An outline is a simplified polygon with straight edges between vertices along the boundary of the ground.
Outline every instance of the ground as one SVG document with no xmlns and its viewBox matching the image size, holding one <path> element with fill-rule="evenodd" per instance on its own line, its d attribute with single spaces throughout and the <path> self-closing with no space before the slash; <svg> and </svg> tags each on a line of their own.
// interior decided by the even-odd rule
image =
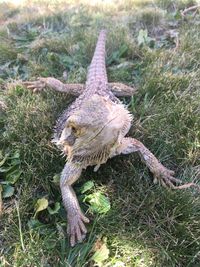
<svg viewBox="0 0 200 267">
<path fill-rule="evenodd" d="M 44 77 L 53 76 L 65 82 L 84 82 L 99 30 L 103 27 L 108 28 L 107 49 L 107 66 L 109 81 L 120 81 L 138 88 L 138 92 L 134 97 L 121 99 L 134 115 L 134 122 L 129 134 L 144 143 L 160 160 L 165 166 L 175 171 L 177 176 L 185 182 L 193 181 L 199 184 L 200 174 L 199 150 L 200 120 L 199 104 L 200 68 L 200 13 L 194 11 L 187 13 L 183 18 L 181 11 L 197 3 L 193 1 L 151 0 L 98 1 L 94 5 L 88 1 L 24 1 L 21 5 L 5 2 L 0 4 L 0 84 L 1 112 L 0 123 L 1 127 L 0 154 L 0 202 L 3 206 L 0 224 L 0 266 L 45 266 L 67 266 L 162 267 L 195 267 L 200 266 L 200 194 L 194 189 L 190 189 L 178 191 L 168 190 L 152 183 L 152 176 L 137 155 L 120 156 L 110 160 L 96 173 L 89 167 L 74 186 L 82 207 L 92 222 L 88 227 L 89 233 L 84 243 L 70 249 L 66 232 L 66 219 L 62 204 L 58 183 L 59 175 L 66 161 L 51 141 L 53 127 L 57 118 L 62 110 L 74 100 L 70 96 L 48 90 L 36 95 L 26 89 L 21 82 L 27 80 L 33 80 L 40 76 Z"/>
</svg>

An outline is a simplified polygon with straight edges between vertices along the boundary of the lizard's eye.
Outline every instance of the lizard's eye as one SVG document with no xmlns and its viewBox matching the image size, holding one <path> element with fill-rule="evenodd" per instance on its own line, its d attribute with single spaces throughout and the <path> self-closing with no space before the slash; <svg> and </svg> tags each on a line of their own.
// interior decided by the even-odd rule
<svg viewBox="0 0 200 267">
<path fill-rule="evenodd" d="M 72 126 L 71 129 L 73 132 L 74 133 L 78 132 L 77 131 L 77 128 L 74 126 Z"/>
<path fill-rule="evenodd" d="M 71 129 L 72 133 L 76 136 L 79 136 L 81 132 L 80 128 L 77 127 L 73 125 L 72 124 Z"/>
</svg>

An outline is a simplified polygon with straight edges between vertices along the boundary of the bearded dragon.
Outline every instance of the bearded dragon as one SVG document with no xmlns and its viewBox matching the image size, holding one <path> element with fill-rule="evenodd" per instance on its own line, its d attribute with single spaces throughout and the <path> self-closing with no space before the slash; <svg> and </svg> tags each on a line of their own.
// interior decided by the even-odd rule
<svg viewBox="0 0 200 267">
<path fill-rule="evenodd" d="M 197 185 L 193 183 L 178 185 L 182 181 L 174 177 L 174 171 L 170 170 L 163 166 L 155 156 L 138 140 L 126 136 L 131 126 L 132 119 L 132 115 L 116 96 L 131 95 L 135 93 L 135 88 L 130 87 L 119 83 L 108 83 L 105 60 L 105 56 L 106 30 L 101 30 L 98 39 L 95 51 L 89 68 L 85 85 L 79 84 L 65 84 L 53 78 L 40 78 L 36 81 L 29 82 L 25 82 L 25 86 L 35 92 L 43 89 L 47 86 L 57 91 L 69 93 L 73 95 L 79 95 L 77 99 L 66 109 L 58 119 L 54 132 L 53 142 L 63 151 L 67 158 L 67 161 L 61 174 L 60 185 L 63 203 L 67 213 L 67 231 L 70 237 L 71 246 L 84 240 L 87 230 L 84 224 L 90 221 L 83 213 L 80 208 L 76 195 L 71 185 L 80 177 L 82 170 L 88 166 L 95 165 L 94 171 L 97 171 L 101 164 L 106 163 L 108 159 L 121 154 L 128 154 L 134 152 L 138 152 L 141 158 L 152 173 L 154 177 L 153 183 L 159 182 L 162 186 L 174 189 L 182 189 Z"/>
</svg>

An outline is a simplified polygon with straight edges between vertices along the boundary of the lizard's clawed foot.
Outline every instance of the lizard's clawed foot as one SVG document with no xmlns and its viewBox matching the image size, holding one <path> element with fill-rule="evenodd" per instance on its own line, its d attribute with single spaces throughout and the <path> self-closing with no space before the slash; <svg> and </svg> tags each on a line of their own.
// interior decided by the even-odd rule
<svg viewBox="0 0 200 267">
<path fill-rule="evenodd" d="M 160 184 L 166 188 L 177 189 L 185 189 L 190 187 L 194 187 L 200 190 L 200 188 L 197 184 L 193 183 L 189 183 L 181 185 L 177 185 L 177 184 L 181 184 L 182 182 L 181 180 L 174 177 L 174 171 L 172 171 L 163 166 L 160 162 L 156 167 L 151 170 L 153 174 L 154 178 L 153 182 L 155 184 L 159 182 Z"/>
<path fill-rule="evenodd" d="M 72 247 L 77 243 L 79 243 L 83 241 L 86 235 L 87 231 L 86 227 L 85 227 L 84 223 L 89 223 L 89 219 L 86 217 L 80 212 L 76 213 L 78 214 L 72 215 L 68 214 L 68 223 L 67 232 L 70 237 L 70 243 Z"/>
<path fill-rule="evenodd" d="M 40 91 L 44 89 L 46 85 L 45 82 L 45 78 L 38 78 L 38 80 L 36 81 L 31 81 L 23 82 L 23 86 L 24 85 L 29 89 L 33 90 L 34 93 Z"/>
</svg>

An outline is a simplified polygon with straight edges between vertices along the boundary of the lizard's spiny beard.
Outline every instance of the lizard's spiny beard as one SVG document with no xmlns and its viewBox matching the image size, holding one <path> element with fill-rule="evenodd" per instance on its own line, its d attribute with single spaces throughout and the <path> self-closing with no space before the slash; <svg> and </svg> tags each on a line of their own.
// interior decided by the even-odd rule
<svg viewBox="0 0 200 267">
<path fill-rule="evenodd" d="M 113 144 L 105 146 L 104 147 L 100 149 L 102 150 L 91 152 L 93 153 L 88 154 L 88 152 L 84 151 L 80 153 L 77 155 L 72 155 L 72 161 L 78 162 L 83 164 L 85 167 L 91 165 L 101 164 L 106 162 L 108 159 L 110 155 L 110 151 L 113 145 Z"/>
<path fill-rule="evenodd" d="M 111 152 L 111 150 L 118 140 L 121 132 L 124 129 L 116 129 L 113 133 L 113 127 L 112 123 L 117 119 L 118 119 L 119 115 L 117 115 L 113 117 L 108 121 L 99 129 L 95 131 L 92 135 L 85 139 L 84 138 L 82 142 L 75 142 L 74 146 L 72 146 L 71 155 L 69 155 L 68 159 L 74 161 L 79 162 L 86 166 L 91 165 L 96 165 L 101 164 L 106 162 L 110 156 Z M 78 138 L 77 141 L 79 141 Z"/>
<path fill-rule="evenodd" d="M 112 148 L 117 141 L 118 137 L 118 135 L 114 136 L 112 140 L 110 140 L 106 145 L 105 143 L 101 144 L 103 139 L 103 130 L 106 126 L 108 124 L 105 124 L 102 128 L 94 133 L 93 134 L 91 138 L 91 136 L 79 143 L 77 145 L 76 141 L 73 147 L 72 145 L 71 153 L 68 158 L 70 160 L 82 163 L 83 164 L 88 166 L 89 165 L 99 164 L 103 163 L 107 161 L 109 157 L 111 148 Z M 77 141 L 79 141 L 78 138 Z"/>
</svg>

